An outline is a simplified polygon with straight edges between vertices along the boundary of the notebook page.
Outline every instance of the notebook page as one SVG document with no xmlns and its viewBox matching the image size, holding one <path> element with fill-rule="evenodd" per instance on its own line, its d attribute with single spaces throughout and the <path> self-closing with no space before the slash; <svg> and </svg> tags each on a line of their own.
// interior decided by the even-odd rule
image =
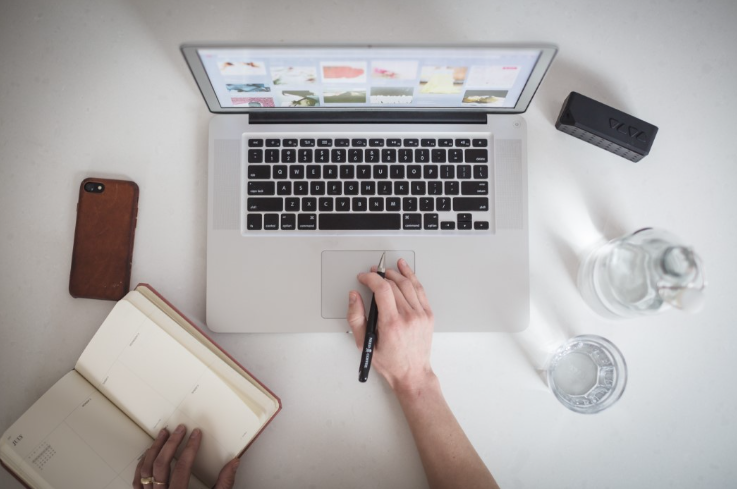
<svg viewBox="0 0 737 489">
<path fill-rule="evenodd" d="M 199 455 L 196 459 L 193 472 L 208 485 L 213 485 L 223 465 L 236 456 L 261 426 L 259 419 L 247 405 L 209 368 L 129 302 L 120 300 L 88 345 L 77 363 L 76 369 L 152 437 L 162 428 L 174 429 L 178 423 L 184 423 L 190 430 L 198 426 L 204 431 Z"/>
</svg>

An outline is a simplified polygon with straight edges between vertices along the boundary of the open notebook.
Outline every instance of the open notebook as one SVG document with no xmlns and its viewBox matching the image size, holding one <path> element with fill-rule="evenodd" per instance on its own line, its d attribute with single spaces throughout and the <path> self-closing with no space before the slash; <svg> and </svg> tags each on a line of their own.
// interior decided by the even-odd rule
<svg viewBox="0 0 737 489">
<path fill-rule="evenodd" d="M 159 431 L 167 426 L 171 431 L 181 422 L 190 430 L 198 426 L 204 433 L 189 488 L 212 487 L 222 466 L 244 451 L 281 408 L 280 400 L 149 286 L 140 285 L 118 302 L 85 349 L 74 368 L 52 387 L 4 433 L 0 442 L 0 462 L 27 486 L 32 488 L 129 489 L 136 465 Z"/>
</svg>

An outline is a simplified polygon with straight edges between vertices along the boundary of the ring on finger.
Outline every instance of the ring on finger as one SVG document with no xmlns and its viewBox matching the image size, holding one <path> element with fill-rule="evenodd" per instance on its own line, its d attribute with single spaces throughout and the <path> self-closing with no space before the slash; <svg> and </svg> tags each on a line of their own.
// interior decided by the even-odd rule
<svg viewBox="0 0 737 489">
<path fill-rule="evenodd" d="M 153 478 L 152 477 L 152 481 L 155 486 L 168 486 L 168 482 L 164 482 L 153 480 Z"/>
<path fill-rule="evenodd" d="M 142 485 L 150 485 L 155 483 L 154 480 L 155 479 L 151 476 L 147 477 L 141 477 L 140 481 Z"/>
</svg>

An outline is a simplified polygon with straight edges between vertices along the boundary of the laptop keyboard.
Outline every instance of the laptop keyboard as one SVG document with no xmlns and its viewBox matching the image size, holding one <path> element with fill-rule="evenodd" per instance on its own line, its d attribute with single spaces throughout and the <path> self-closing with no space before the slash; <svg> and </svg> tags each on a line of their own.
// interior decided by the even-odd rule
<svg viewBox="0 0 737 489">
<path fill-rule="evenodd" d="M 388 136 L 351 134 L 332 137 L 316 137 L 312 135 L 269 134 L 257 137 L 246 135 L 244 193 L 245 207 L 243 226 L 244 234 L 273 233 L 284 231 L 421 231 L 439 233 L 452 230 L 489 231 L 492 223 L 489 143 L 488 134 L 473 134 L 461 136 L 454 134 Z"/>
</svg>

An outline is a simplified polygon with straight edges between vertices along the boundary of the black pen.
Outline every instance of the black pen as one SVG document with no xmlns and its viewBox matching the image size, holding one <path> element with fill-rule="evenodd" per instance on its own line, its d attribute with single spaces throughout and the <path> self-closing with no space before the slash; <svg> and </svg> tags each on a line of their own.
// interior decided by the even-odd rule
<svg viewBox="0 0 737 489">
<path fill-rule="evenodd" d="M 372 299 L 367 322 L 364 342 L 359 369 L 359 382 L 367 382 L 370 369 L 373 352 L 376 346 L 377 334 L 376 330 L 378 319 L 378 309 L 376 305 L 375 297 L 372 293 Z M 377 268 L 377 274 L 384 278 L 385 276 L 385 253 L 383 253 Z"/>
</svg>

